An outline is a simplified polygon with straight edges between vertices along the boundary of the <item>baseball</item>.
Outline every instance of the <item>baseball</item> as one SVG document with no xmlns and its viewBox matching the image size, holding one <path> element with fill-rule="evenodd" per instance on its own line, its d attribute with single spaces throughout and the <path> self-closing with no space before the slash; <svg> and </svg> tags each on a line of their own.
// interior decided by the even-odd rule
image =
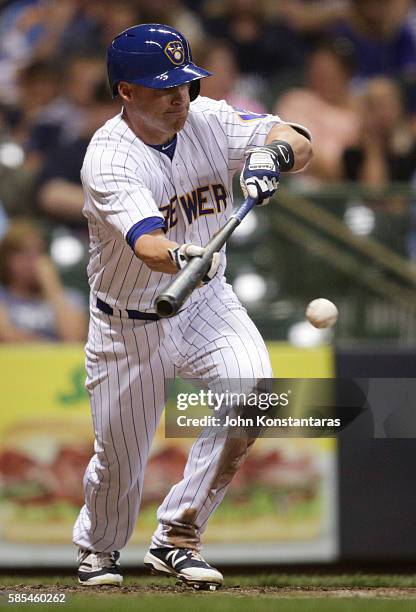
<svg viewBox="0 0 416 612">
<path fill-rule="evenodd" d="M 324 298 L 317 298 L 310 302 L 306 310 L 306 316 L 309 322 L 316 328 L 328 328 L 333 326 L 336 322 L 338 318 L 338 310 L 335 304 L 329 300 Z"/>
</svg>

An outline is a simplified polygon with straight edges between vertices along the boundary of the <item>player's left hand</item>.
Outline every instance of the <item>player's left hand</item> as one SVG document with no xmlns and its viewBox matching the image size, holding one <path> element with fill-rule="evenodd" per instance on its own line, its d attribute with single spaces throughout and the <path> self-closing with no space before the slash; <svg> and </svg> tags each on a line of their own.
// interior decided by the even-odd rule
<svg viewBox="0 0 416 612">
<path fill-rule="evenodd" d="M 183 269 L 190 260 L 195 257 L 200 257 L 205 253 L 205 248 L 194 244 L 184 244 L 173 249 L 168 249 L 169 254 L 173 262 L 179 270 Z M 218 252 L 213 254 L 210 267 L 201 282 L 202 285 L 208 283 L 217 273 L 220 262 L 220 253 Z"/>
<path fill-rule="evenodd" d="M 245 199 L 249 196 L 256 199 L 259 206 L 267 205 L 270 199 L 276 191 L 278 187 L 280 174 L 280 167 L 278 157 L 276 153 L 272 148 L 266 145 L 259 147 L 252 147 L 246 151 L 246 160 L 240 176 L 240 183 Z"/>
</svg>

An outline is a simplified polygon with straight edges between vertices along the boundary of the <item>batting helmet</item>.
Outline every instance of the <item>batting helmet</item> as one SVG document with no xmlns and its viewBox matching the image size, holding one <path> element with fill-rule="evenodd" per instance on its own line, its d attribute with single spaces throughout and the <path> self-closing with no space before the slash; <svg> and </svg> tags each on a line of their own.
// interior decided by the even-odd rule
<svg viewBox="0 0 416 612">
<path fill-rule="evenodd" d="M 107 51 L 107 65 L 109 82 L 113 98 L 118 95 L 118 82 L 123 81 L 155 89 L 161 89 L 173 87 L 187 83 L 191 83 L 190 90 L 190 97 L 193 101 L 198 95 L 200 90 L 199 79 L 210 76 L 210 72 L 198 67 L 193 63 L 189 43 L 181 33 L 172 27 L 159 24 L 140 24 L 127 29 L 118 35 L 112 42 Z"/>
</svg>

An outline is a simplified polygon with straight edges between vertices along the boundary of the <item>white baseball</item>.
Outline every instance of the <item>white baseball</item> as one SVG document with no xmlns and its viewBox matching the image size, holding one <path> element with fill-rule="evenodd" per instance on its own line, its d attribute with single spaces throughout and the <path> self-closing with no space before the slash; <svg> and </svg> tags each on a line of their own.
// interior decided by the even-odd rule
<svg viewBox="0 0 416 612">
<path fill-rule="evenodd" d="M 306 317 L 313 326 L 317 328 L 325 328 L 332 327 L 336 322 L 338 318 L 338 310 L 335 304 L 329 300 L 324 298 L 317 298 L 310 302 L 306 310 Z"/>
</svg>

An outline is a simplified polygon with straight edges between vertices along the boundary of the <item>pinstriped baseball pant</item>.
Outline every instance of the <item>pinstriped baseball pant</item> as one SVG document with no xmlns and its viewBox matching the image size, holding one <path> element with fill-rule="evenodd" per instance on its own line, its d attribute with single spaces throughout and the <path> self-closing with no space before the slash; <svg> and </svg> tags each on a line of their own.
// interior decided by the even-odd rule
<svg viewBox="0 0 416 612">
<path fill-rule="evenodd" d="M 84 475 L 85 503 L 74 526 L 73 541 L 78 546 L 98 552 L 118 550 L 124 547 L 132 534 L 138 515 L 145 467 L 151 445 L 165 402 L 165 381 L 178 375 L 187 378 L 197 378 L 211 382 L 220 379 L 259 379 L 273 377 L 268 354 L 260 334 L 228 285 L 213 281 L 201 291 L 202 297 L 172 319 L 165 319 L 155 322 L 145 322 L 107 315 L 92 308 L 88 341 L 86 349 L 87 387 L 90 397 L 95 437 L 94 454 Z M 181 481 L 173 486 L 157 511 L 158 526 L 153 537 L 152 546 L 175 546 L 199 549 L 201 535 L 211 514 L 221 501 L 232 478 L 248 452 L 251 441 L 220 436 L 199 437 L 192 446 Z"/>
</svg>

